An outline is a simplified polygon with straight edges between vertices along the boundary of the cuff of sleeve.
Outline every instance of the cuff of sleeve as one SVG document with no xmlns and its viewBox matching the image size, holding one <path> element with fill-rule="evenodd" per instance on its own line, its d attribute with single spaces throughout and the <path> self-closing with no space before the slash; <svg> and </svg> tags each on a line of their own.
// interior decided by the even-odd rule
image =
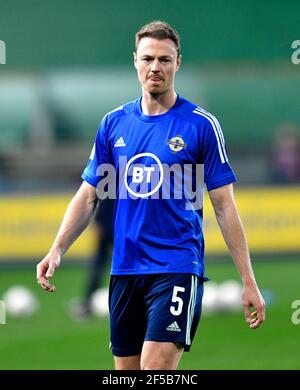
<svg viewBox="0 0 300 390">
<path fill-rule="evenodd" d="M 81 176 L 82 179 L 90 184 L 95 187 L 97 186 L 99 179 L 94 177 L 92 177 L 89 175 L 88 175 L 86 171 L 84 171 Z"/>
<path fill-rule="evenodd" d="M 233 172 L 229 172 L 229 173 L 216 179 L 216 180 L 206 183 L 207 190 L 209 191 L 223 186 L 229 184 L 236 182 L 237 180 Z"/>
</svg>

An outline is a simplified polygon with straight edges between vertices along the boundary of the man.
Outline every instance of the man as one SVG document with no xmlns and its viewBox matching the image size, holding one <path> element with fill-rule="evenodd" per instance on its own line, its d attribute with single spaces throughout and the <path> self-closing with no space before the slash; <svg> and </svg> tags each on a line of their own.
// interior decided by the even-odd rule
<svg viewBox="0 0 300 390">
<path fill-rule="evenodd" d="M 184 350 L 189 351 L 200 318 L 204 276 L 204 243 L 202 231 L 202 207 L 192 202 L 188 189 L 181 198 L 175 181 L 165 179 L 164 174 L 167 168 L 175 165 L 180 168 L 174 175 L 184 171 L 184 180 L 191 171 L 192 181 L 195 185 L 196 165 L 204 165 L 204 178 L 220 227 L 243 281 L 243 301 L 246 319 L 252 329 L 258 328 L 264 319 L 264 302 L 255 281 L 244 231 L 238 214 L 233 195 L 232 183 L 236 180 L 227 158 L 223 135 L 219 124 L 215 117 L 177 94 L 174 88 L 174 79 L 181 62 L 179 34 L 165 22 L 155 21 L 143 27 L 136 35 L 134 63 L 142 89 L 142 97 L 115 110 L 105 116 L 100 125 L 91 156 L 82 176 L 83 183 L 68 207 L 60 229 L 50 252 L 37 266 L 37 278 L 40 285 L 49 292 L 55 289 L 49 282 L 64 253 L 87 226 L 92 216 L 96 199 L 96 188 L 104 177 L 103 164 L 112 165 L 116 168 L 117 196 L 115 207 L 115 237 L 110 286 L 111 343 L 116 369 L 176 369 Z M 197 193 L 202 193 L 203 184 L 198 184 Z M 164 196 L 166 186 L 170 191 L 170 196 Z M 164 189 L 164 179 L 168 181 Z"/>
</svg>

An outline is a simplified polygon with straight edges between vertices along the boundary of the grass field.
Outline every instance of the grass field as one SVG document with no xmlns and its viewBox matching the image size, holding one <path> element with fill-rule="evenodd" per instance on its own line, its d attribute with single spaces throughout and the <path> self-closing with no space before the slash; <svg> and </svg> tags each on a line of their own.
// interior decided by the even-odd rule
<svg viewBox="0 0 300 390">
<path fill-rule="evenodd" d="M 7 325 L 0 325 L 0 369 L 113 369 L 113 360 L 108 346 L 109 340 L 109 320 L 96 318 L 84 323 L 76 323 L 68 316 L 67 309 L 70 299 L 80 294 L 85 278 L 85 268 L 66 266 L 57 271 L 54 282 L 58 290 L 53 294 L 46 293 L 35 284 L 35 269 L 10 270 L 0 269 L 0 296 L 9 286 L 20 284 L 30 287 L 39 299 L 40 309 L 35 315 L 26 319 L 18 320 L 7 317 Z M 283 259 L 279 261 L 255 261 L 254 267 L 258 283 L 262 289 L 273 292 L 273 300 L 267 308 L 267 319 L 262 328 L 255 331 L 249 329 L 244 320 L 243 314 L 203 315 L 191 352 L 184 354 L 179 369 L 300 369 L 300 325 L 294 325 L 291 321 L 292 310 L 291 303 L 300 297 L 299 281 L 300 269 L 300 262 Z M 237 273 L 232 263 L 215 263 L 207 261 L 207 273 L 216 283 L 231 278 L 238 279 Z"/>
</svg>

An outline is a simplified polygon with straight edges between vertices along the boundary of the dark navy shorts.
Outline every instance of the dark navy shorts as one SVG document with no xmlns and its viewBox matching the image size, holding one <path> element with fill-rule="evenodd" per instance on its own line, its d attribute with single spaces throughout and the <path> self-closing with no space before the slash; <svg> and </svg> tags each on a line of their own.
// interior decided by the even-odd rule
<svg viewBox="0 0 300 390">
<path fill-rule="evenodd" d="M 198 325 L 201 314 L 204 278 L 189 274 L 161 274 L 157 275 L 137 275 L 111 276 L 109 294 L 110 318 L 111 344 L 113 356 L 131 356 L 140 354 L 144 341 L 172 342 L 181 345 L 185 351 L 189 351 Z"/>
</svg>

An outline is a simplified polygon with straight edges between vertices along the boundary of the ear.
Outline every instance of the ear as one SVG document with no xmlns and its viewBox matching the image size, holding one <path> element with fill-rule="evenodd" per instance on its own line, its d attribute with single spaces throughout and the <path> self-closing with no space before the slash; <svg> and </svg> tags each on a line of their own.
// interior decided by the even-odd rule
<svg viewBox="0 0 300 390">
<path fill-rule="evenodd" d="M 134 61 L 134 65 L 137 70 L 137 56 L 136 52 L 133 52 Z"/>
<path fill-rule="evenodd" d="M 182 55 L 180 55 L 177 57 L 176 64 L 176 72 L 180 69 L 182 57 Z"/>
</svg>

